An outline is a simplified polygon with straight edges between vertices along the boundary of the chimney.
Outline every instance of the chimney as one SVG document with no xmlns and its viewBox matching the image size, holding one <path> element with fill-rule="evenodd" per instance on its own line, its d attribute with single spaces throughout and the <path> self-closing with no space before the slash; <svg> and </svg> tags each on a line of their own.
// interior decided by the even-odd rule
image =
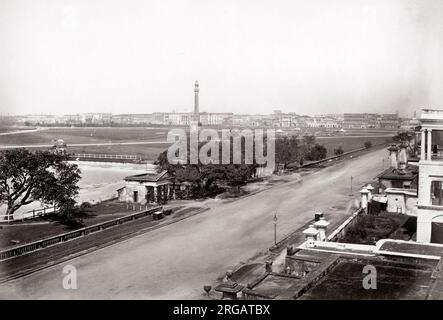
<svg viewBox="0 0 443 320">
<path fill-rule="evenodd" d="M 398 168 L 397 157 L 397 153 L 399 149 L 398 148 L 395 144 L 393 144 L 388 148 L 390 161 L 390 167 L 393 168 L 397 169 Z"/>
<path fill-rule="evenodd" d="M 407 165 L 408 158 L 407 155 L 407 145 L 403 143 L 399 145 L 400 149 L 398 160 L 398 166 L 401 171 L 403 171 L 406 169 Z"/>
<path fill-rule="evenodd" d="M 369 203 L 372 202 L 372 197 L 374 189 L 374 187 L 370 184 L 369 183 L 366 187 L 366 188 L 369 192 L 368 197 L 368 201 Z"/>
<path fill-rule="evenodd" d="M 307 247 L 311 247 L 314 246 L 314 242 L 318 240 L 318 236 L 319 232 L 315 227 L 314 229 L 314 225 L 309 225 L 309 228 L 303 231 L 304 236 L 305 234 L 305 239 L 307 243 Z"/>
<path fill-rule="evenodd" d="M 361 202 L 360 206 L 362 210 L 366 213 L 368 212 L 368 196 L 370 192 L 366 188 L 362 188 L 364 189 L 360 190 L 361 198 Z"/>
<path fill-rule="evenodd" d="M 314 227 L 319 231 L 318 238 L 319 241 L 327 241 L 326 232 L 326 230 L 329 224 L 330 224 L 323 216 L 320 220 L 314 223 Z"/>
</svg>

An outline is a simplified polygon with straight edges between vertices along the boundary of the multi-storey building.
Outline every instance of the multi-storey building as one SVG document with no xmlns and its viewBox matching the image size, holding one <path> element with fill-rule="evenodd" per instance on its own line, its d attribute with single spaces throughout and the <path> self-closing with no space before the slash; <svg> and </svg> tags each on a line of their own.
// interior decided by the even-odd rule
<svg viewBox="0 0 443 320">
<path fill-rule="evenodd" d="M 132 123 L 132 115 L 130 114 L 119 114 L 117 115 L 113 115 L 112 118 L 112 122 L 116 124 L 125 125 L 133 124 Z"/>
<path fill-rule="evenodd" d="M 164 124 L 165 118 L 165 113 L 157 112 L 155 112 L 152 114 L 153 122 L 151 123 L 156 124 Z"/>
<path fill-rule="evenodd" d="M 421 117 L 421 137 L 420 150 L 419 173 L 418 203 L 417 232 L 417 242 L 434 242 L 443 243 L 443 110 L 439 110 L 423 109 Z"/>
<path fill-rule="evenodd" d="M 363 128 L 376 128 L 378 125 L 378 116 L 377 114 L 367 113 L 345 113 L 344 116 L 343 127 L 346 128 L 352 129 Z"/>
<path fill-rule="evenodd" d="M 401 124 L 401 120 L 398 116 L 398 114 L 381 114 L 378 119 L 378 126 L 379 128 L 388 129 L 397 129 L 399 128 Z"/>
<path fill-rule="evenodd" d="M 135 124 L 149 124 L 153 123 L 153 115 L 151 114 L 132 114 L 132 123 Z"/>
<path fill-rule="evenodd" d="M 53 124 L 57 123 L 57 117 L 53 115 L 49 115 L 40 114 L 36 115 L 27 115 L 23 117 L 22 118 L 20 122 L 32 124 L 30 125 L 38 125 Z"/>
<path fill-rule="evenodd" d="M 64 123 L 65 124 L 72 125 L 76 125 L 81 124 L 81 115 L 79 114 L 71 114 L 69 115 L 65 115 L 61 117 L 60 122 Z"/>
<path fill-rule="evenodd" d="M 320 128 L 335 129 L 340 128 L 340 124 L 337 120 L 333 118 L 320 116 L 316 116 L 305 120 L 306 124 L 307 127 L 314 128 Z"/>
<path fill-rule="evenodd" d="M 400 127 L 401 121 L 397 114 L 383 114 L 361 113 L 345 113 L 343 117 L 343 127 L 351 129 L 364 128 L 372 128 L 393 129 L 397 129 Z"/>
</svg>

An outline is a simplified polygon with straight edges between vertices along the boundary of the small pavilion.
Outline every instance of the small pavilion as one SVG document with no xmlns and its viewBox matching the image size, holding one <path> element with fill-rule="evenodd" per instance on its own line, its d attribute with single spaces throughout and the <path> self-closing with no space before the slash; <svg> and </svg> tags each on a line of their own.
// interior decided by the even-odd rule
<svg viewBox="0 0 443 320">
<path fill-rule="evenodd" d="M 149 203 L 164 203 L 174 197 L 175 192 L 173 189 L 173 183 L 171 178 L 167 171 L 165 170 L 159 172 L 154 171 L 143 173 L 144 174 L 133 175 L 125 177 L 125 186 L 117 190 L 119 201 L 144 204 Z"/>
</svg>

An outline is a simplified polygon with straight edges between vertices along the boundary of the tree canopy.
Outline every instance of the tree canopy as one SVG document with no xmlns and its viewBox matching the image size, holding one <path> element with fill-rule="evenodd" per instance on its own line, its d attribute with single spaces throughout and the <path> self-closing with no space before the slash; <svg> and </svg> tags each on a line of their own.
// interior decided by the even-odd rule
<svg viewBox="0 0 443 320">
<path fill-rule="evenodd" d="M 254 169 L 256 166 L 254 157 L 254 163 L 250 164 L 245 164 L 245 156 L 244 139 L 242 139 L 241 158 L 242 164 L 202 164 L 199 159 L 198 164 L 191 164 L 189 160 L 190 152 L 187 153 L 187 160 L 183 163 L 172 164 L 168 160 L 167 149 L 159 155 L 156 163 L 162 170 L 166 170 L 175 177 L 176 181 L 181 182 L 189 182 L 194 193 L 200 194 L 204 194 L 214 188 L 218 184 L 237 188 L 253 176 Z M 234 151 L 232 145 L 232 139 L 231 137 L 230 152 L 230 160 L 232 163 Z M 204 143 L 198 143 L 198 152 L 204 145 Z M 220 152 L 219 153 L 221 163 L 221 143 L 219 143 Z"/>
<path fill-rule="evenodd" d="M 312 161 L 317 161 L 326 158 L 327 154 L 327 149 L 322 145 L 316 143 L 314 146 L 309 149 L 306 155 L 306 159 Z"/>
<path fill-rule="evenodd" d="M 44 204 L 53 205 L 57 206 L 61 214 L 65 214 L 75 206 L 75 197 L 78 193 L 79 188 L 77 184 L 80 179 L 80 171 L 76 164 L 69 164 L 65 155 L 57 154 L 47 151 L 37 151 L 33 153 L 26 149 L 13 149 L 0 152 L 0 202 L 7 203 L 7 215 L 12 215 L 21 207 L 35 201 L 39 201 Z"/>
<path fill-rule="evenodd" d="M 283 169 L 286 169 L 287 165 L 299 161 L 300 157 L 302 156 L 297 137 L 292 135 L 290 138 L 286 137 L 276 139 L 275 144 L 275 163 L 283 165 Z"/>
</svg>

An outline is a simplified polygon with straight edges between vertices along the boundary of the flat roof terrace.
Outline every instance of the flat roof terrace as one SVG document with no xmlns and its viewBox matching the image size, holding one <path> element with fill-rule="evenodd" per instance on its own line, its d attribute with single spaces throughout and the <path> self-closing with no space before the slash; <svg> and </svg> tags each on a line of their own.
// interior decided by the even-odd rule
<svg viewBox="0 0 443 320">
<path fill-rule="evenodd" d="M 319 281 L 299 298 L 303 300 L 320 299 L 372 300 L 397 299 L 409 299 L 422 300 L 427 299 L 431 286 L 431 277 L 437 262 L 428 260 L 423 263 L 408 263 L 382 259 L 378 257 L 374 258 L 347 258 L 341 257 L 332 269 Z M 363 278 L 368 275 L 363 273 L 363 269 L 369 265 L 375 267 L 376 273 L 376 289 L 365 289 L 363 286 Z"/>
</svg>

